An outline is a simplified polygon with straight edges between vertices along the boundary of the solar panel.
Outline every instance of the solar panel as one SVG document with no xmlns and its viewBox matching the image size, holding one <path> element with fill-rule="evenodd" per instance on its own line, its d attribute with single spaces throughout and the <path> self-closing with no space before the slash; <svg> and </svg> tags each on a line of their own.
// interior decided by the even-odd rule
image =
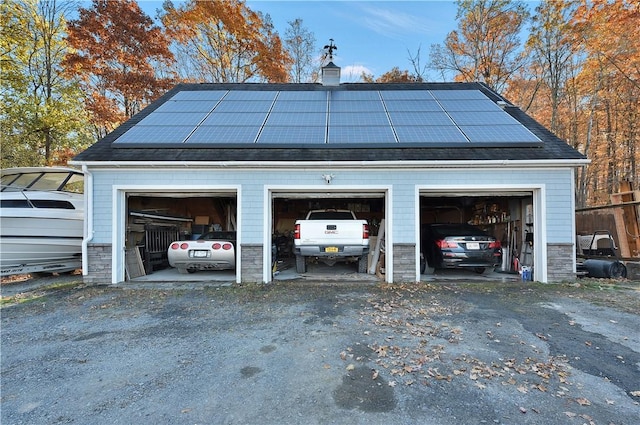
<svg viewBox="0 0 640 425">
<path fill-rule="evenodd" d="M 142 120 L 138 125 L 142 126 L 185 125 L 196 126 L 206 117 L 207 113 L 203 112 L 186 113 L 182 112 L 178 113 L 164 113 L 156 112 L 149 115 Z"/>
<path fill-rule="evenodd" d="M 433 100 L 414 100 L 391 100 L 385 101 L 385 106 L 388 111 L 444 111 L 440 105 L 437 101 Z"/>
<path fill-rule="evenodd" d="M 287 112 L 304 113 L 311 112 L 326 113 L 327 109 L 327 101 L 284 101 L 280 98 L 273 104 L 272 112 Z"/>
<path fill-rule="evenodd" d="M 424 90 L 387 90 L 385 91 L 380 91 L 380 94 L 384 101 L 395 100 L 434 100 L 434 99 L 430 91 Z"/>
<path fill-rule="evenodd" d="M 517 120 L 502 111 L 492 111 L 488 112 L 484 111 L 475 111 L 471 114 L 467 112 L 457 111 L 450 111 L 449 114 L 453 120 L 458 125 L 486 125 L 490 126 L 501 125 L 520 125 Z"/>
<path fill-rule="evenodd" d="M 405 125 L 421 126 L 444 125 L 452 125 L 454 124 L 451 118 L 443 111 L 439 112 L 389 112 L 389 114 L 391 121 L 394 126 Z"/>
<path fill-rule="evenodd" d="M 396 126 L 395 130 L 400 144 L 406 143 L 407 144 L 423 143 L 430 144 L 447 144 L 451 143 L 460 144 L 468 144 L 469 142 L 462 132 L 455 126 L 451 125 L 449 126 Z"/>
<path fill-rule="evenodd" d="M 327 117 L 327 113 L 297 113 L 293 121 L 290 113 L 272 112 L 268 117 L 266 124 L 266 126 L 276 125 L 277 126 L 290 126 L 294 127 L 310 125 L 313 126 L 326 126 Z"/>
<path fill-rule="evenodd" d="M 278 97 L 278 101 L 322 101 L 326 103 L 328 96 L 330 92 L 320 91 L 281 91 Z"/>
<path fill-rule="evenodd" d="M 495 144 L 507 144 L 531 142 L 539 142 L 538 138 L 526 128 L 520 125 L 502 125 L 496 126 L 477 125 L 473 126 L 459 126 L 472 143 Z"/>
<path fill-rule="evenodd" d="M 395 144 L 396 142 L 393 132 L 389 126 L 330 126 L 328 136 L 328 144 L 358 144 L 362 143 L 379 144 L 390 143 Z"/>
<path fill-rule="evenodd" d="M 159 143 L 164 144 L 182 144 L 185 139 L 193 129 L 193 126 L 144 126 L 136 125 L 115 140 L 113 144 L 122 145 L 132 143 L 155 144 Z"/>
<path fill-rule="evenodd" d="M 378 91 L 332 91 L 330 95 L 331 101 L 380 101 L 380 96 Z"/>
<path fill-rule="evenodd" d="M 157 113 L 165 113 L 172 112 L 185 113 L 206 112 L 210 112 L 215 107 L 218 102 L 217 100 L 191 101 L 178 101 L 170 100 L 161 105 L 153 112 L 150 115 Z"/>
<path fill-rule="evenodd" d="M 259 125 L 254 126 L 201 126 L 196 129 L 186 142 L 186 144 L 216 144 L 223 143 L 246 144 L 253 144 L 260 129 Z"/>
<path fill-rule="evenodd" d="M 178 101 L 176 100 L 185 101 L 217 101 L 223 98 L 228 91 L 224 90 L 206 90 L 201 91 L 181 91 L 177 93 L 171 97 L 170 101 Z"/>
<path fill-rule="evenodd" d="M 329 122 L 330 126 L 364 126 L 368 125 L 387 126 L 389 125 L 389 120 L 386 113 L 382 112 L 341 112 L 343 113 L 332 112 L 329 116 Z"/>
<path fill-rule="evenodd" d="M 482 99 L 473 99 L 469 100 L 441 100 L 440 103 L 443 109 L 449 112 L 456 111 L 476 112 L 485 111 L 503 111 L 500 107 L 493 102 L 488 99 L 480 100 Z"/>
<path fill-rule="evenodd" d="M 225 100 L 218 105 L 215 110 L 216 113 L 221 112 L 232 112 L 236 113 L 257 112 L 268 112 L 273 102 L 266 100 L 259 100 L 237 101 L 227 101 Z"/>
<path fill-rule="evenodd" d="M 313 85 L 311 90 L 253 90 L 249 87 L 241 90 L 185 90 L 179 92 L 150 112 L 139 122 L 114 141 L 114 146 L 121 147 L 168 145 L 246 146 L 311 145 L 336 146 L 397 145 L 444 146 L 526 146 L 537 145 L 542 142 L 523 125 L 491 100 L 481 90 L 428 90 L 418 89 L 368 90 L 344 89 L 321 90 Z"/>
<path fill-rule="evenodd" d="M 384 108 L 383 104 L 379 100 L 375 101 L 350 101 L 332 100 L 329 104 L 329 108 L 330 112 L 383 112 Z"/>
<path fill-rule="evenodd" d="M 266 100 L 273 101 L 278 94 L 278 91 L 253 91 L 248 90 L 244 91 L 229 91 L 225 97 L 223 101 L 225 102 L 230 101 L 264 101 Z"/>
<path fill-rule="evenodd" d="M 326 126 L 301 126 L 297 127 L 281 126 L 265 126 L 262 131 L 258 140 L 258 145 L 271 144 L 324 144 L 326 135 Z"/>
<path fill-rule="evenodd" d="M 430 92 L 436 100 L 441 100 L 489 100 L 487 96 L 478 90 L 431 90 Z"/>
<path fill-rule="evenodd" d="M 218 112 L 214 114 L 210 114 L 203 122 L 202 125 L 207 126 L 225 125 L 252 126 L 260 126 L 264 122 L 266 115 L 264 112 L 249 112 L 240 114 L 236 113 Z"/>
</svg>

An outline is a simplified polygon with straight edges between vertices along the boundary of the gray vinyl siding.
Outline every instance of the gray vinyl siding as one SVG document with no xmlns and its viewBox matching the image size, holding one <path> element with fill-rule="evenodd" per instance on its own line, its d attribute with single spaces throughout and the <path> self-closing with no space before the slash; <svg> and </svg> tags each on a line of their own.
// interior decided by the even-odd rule
<svg viewBox="0 0 640 425">
<path fill-rule="evenodd" d="M 263 243 L 265 210 L 265 186 L 284 187 L 296 186 L 329 191 L 336 187 L 350 186 L 390 187 L 392 199 L 393 243 L 416 243 L 415 225 L 417 210 L 415 203 L 416 187 L 456 186 L 461 188 L 494 185 L 543 186 L 545 191 L 547 243 L 565 243 L 573 241 L 572 169 L 459 169 L 455 170 L 441 169 L 399 169 L 347 170 L 319 167 L 315 169 L 297 170 L 270 170 L 198 169 L 106 170 L 93 171 L 93 243 L 108 243 L 112 242 L 113 187 L 134 185 L 177 186 L 209 185 L 213 187 L 237 186 L 241 188 L 239 202 L 242 238 L 242 243 L 259 244 Z M 326 173 L 334 174 L 333 184 L 327 185 L 320 176 Z"/>
</svg>

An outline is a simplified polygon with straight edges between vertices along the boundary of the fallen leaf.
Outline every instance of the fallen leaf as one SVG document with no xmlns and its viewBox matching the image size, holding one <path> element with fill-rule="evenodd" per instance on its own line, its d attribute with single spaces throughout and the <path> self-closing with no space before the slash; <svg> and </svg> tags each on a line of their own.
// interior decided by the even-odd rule
<svg viewBox="0 0 640 425">
<path fill-rule="evenodd" d="M 613 405 L 616 403 L 612 400 L 606 399 L 605 400 L 608 405 Z"/>
<path fill-rule="evenodd" d="M 582 406 L 587 406 L 591 405 L 591 403 L 588 399 L 584 398 L 577 398 L 575 401 Z"/>
<path fill-rule="evenodd" d="M 517 387 L 517 390 L 522 393 L 524 394 L 528 393 L 528 389 L 524 386 L 521 386 Z"/>
<path fill-rule="evenodd" d="M 572 412 L 565 411 L 564 414 L 571 418 L 573 418 L 577 416 L 577 414 Z"/>
<path fill-rule="evenodd" d="M 479 382 L 475 382 L 475 386 L 481 389 L 485 389 L 486 387 L 487 386 Z"/>
<path fill-rule="evenodd" d="M 546 392 L 547 390 L 548 389 L 541 384 L 533 386 L 540 391 L 542 392 Z"/>
<path fill-rule="evenodd" d="M 349 364 L 346 368 L 347 371 L 351 371 L 355 369 L 355 365 L 353 364 Z"/>
<path fill-rule="evenodd" d="M 640 390 L 636 391 L 634 391 L 630 392 L 631 395 L 635 397 L 640 397 Z"/>
<path fill-rule="evenodd" d="M 394 381 L 389 381 L 388 385 L 391 387 L 394 387 L 398 384 Z"/>
<path fill-rule="evenodd" d="M 590 346 L 592 346 L 592 343 L 589 341 L 585 341 L 585 345 Z"/>
<path fill-rule="evenodd" d="M 343 351 L 340 353 L 340 357 L 342 360 L 346 360 L 347 355 L 345 351 Z"/>
<path fill-rule="evenodd" d="M 373 380 L 377 379 L 378 375 L 379 377 L 379 372 L 377 370 L 373 369 L 372 370 L 372 378 Z"/>
<path fill-rule="evenodd" d="M 519 407 L 520 412 L 524 414 L 527 413 L 527 409 L 523 407 Z"/>
</svg>

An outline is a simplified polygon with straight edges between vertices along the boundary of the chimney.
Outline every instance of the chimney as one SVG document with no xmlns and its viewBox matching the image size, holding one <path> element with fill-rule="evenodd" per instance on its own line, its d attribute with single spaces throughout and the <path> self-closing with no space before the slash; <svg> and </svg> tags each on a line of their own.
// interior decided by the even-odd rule
<svg viewBox="0 0 640 425">
<path fill-rule="evenodd" d="M 340 68 L 332 62 L 329 62 L 326 66 L 322 67 L 322 85 L 327 86 L 338 86 L 340 83 Z"/>
</svg>

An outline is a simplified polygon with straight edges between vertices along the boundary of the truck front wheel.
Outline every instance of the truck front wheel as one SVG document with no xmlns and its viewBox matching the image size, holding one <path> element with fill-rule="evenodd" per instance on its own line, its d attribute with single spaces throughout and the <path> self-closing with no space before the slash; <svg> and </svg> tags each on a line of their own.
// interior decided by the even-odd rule
<svg viewBox="0 0 640 425">
<path fill-rule="evenodd" d="M 296 255 L 296 271 L 301 274 L 306 272 L 306 260 L 304 256 L 300 255 Z"/>
</svg>

